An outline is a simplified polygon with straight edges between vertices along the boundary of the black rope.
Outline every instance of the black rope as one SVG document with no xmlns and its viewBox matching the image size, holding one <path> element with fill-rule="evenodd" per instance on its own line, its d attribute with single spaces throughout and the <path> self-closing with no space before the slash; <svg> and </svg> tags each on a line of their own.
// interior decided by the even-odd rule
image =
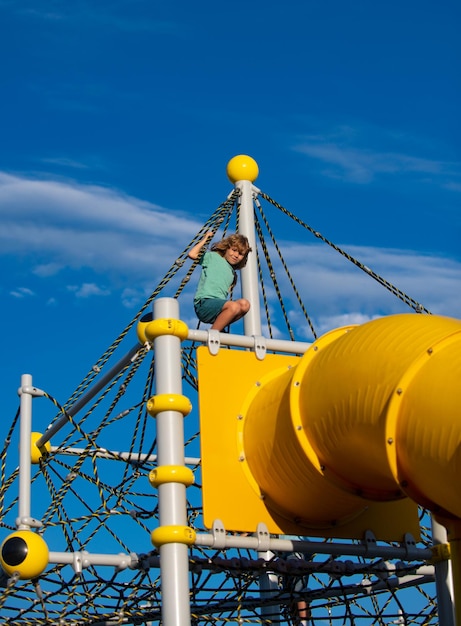
<svg viewBox="0 0 461 626">
<path fill-rule="evenodd" d="M 365 265 L 350 255 L 345 251 L 330 241 L 321 234 L 271 198 L 266 194 L 260 191 L 260 195 L 270 203 L 292 219 L 297 223 L 310 232 L 317 238 L 321 240 L 343 256 L 352 263 L 387 289 L 406 304 L 416 311 L 416 313 L 424 313 L 431 314 L 431 312 L 422 305 Z"/>
<path fill-rule="evenodd" d="M 309 326 L 314 338 L 318 338 L 312 322 L 308 314 L 286 263 L 271 229 L 267 219 L 258 200 L 254 200 L 268 233 L 277 252 L 286 274 L 300 307 Z M 280 294 L 279 298 L 281 305 L 284 304 Z M 264 240 L 261 234 L 260 239 L 262 243 Z M 290 336 L 293 341 L 294 338 L 290 331 Z M 264 246 L 267 248 L 264 241 Z"/>
</svg>

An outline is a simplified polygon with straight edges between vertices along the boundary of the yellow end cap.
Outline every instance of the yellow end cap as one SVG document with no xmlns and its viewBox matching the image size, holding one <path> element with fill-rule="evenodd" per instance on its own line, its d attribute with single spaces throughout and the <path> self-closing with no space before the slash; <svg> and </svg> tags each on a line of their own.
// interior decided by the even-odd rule
<svg viewBox="0 0 461 626">
<path fill-rule="evenodd" d="M 196 532 L 191 528 L 187 526 L 173 525 L 166 525 L 153 530 L 151 534 L 151 539 L 152 543 L 155 547 L 159 547 L 165 544 L 172 543 L 179 543 L 189 545 L 193 545 L 196 538 Z"/>
<path fill-rule="evenodd" d="M 185 485 L 187 487 L 194 484 L 194 475 L 191 469 L 184 466 L 171 465 L 167 466 L 160 466 L 150 471 L 149 476 L 149 481 L 152 486 L 156 488 L 160 485 L 166 483 L 177 483 Z"/>
<path fill-rule="evenodd" d="M 144 345 L 148 340 L 145 332 L 147 325 L 151 323 L 153 319 L 153 314 L 150 312 L 141 317 L 137 325 L 137 330 L 136 328 L 138 340 L 141 345 Z"/>
<path fill-rule="evenodd" d="M 42 437 L 42 434 L 37 432 L 31 432 L 31 460 L 32 464 L 37 464 L 41 461 L 39 460 L 50 453 L 51 446 L 49 441 L 39 448 L 36 444 L 38 440 Z"/>
<path fill-rule="evenodd" d="M 441 544 L 437 544 L 431 547 L 431 552 L 432 550 L 433 555 L 429 562 L 432 564 L 438 563 L 444 561 L 450 560 L 451 556 L 451 549 L 449 543 L 445 543 Z"/>
<path fill-rule="evenodd" d="M 254 182 L 258 176 L 259 172 L 259 168 L 256 162 L 252 157 L 245 155 L 237 155 L 228 162 L 226 171 L 229 179 L 232 183 L 234 183 L 240 180 L 246 180 L 252 182 Z"/>
<path fill-rule="evenodd" d="M 158 413 L 166 411 L 175 411 L 180 412 L 184 416 L 188 415 L 192 409 L 192 405 L 189 399 L 185 396 L 178 394 L 159 394 L 151 397 L 147 402 L 147 412 L 154 418 Z"/>
<path fill-rule="evenodd" d="M 144 331 L 147 341 L 151 341 L 160 336 L 170 335 L 178 337 L 181 341 L 187 339 L 189 330 L 187 325 L 182 320 L 167 318 L 163 319 L 157 319 L 150 322 L 145 325 Z"/>
<path fill-rule="evenodd" d="M 13 533 L 4 540 L 0 548 L 0 563 L 5 572 L 11 576 L 17 572 L 21 580 L 27 580 L 37 578 L 45 569 L 48 564 L 49 553 L 47 544 L 41 536 L 34 532 L 27 530 L 21 530 Z"/>
</svg>

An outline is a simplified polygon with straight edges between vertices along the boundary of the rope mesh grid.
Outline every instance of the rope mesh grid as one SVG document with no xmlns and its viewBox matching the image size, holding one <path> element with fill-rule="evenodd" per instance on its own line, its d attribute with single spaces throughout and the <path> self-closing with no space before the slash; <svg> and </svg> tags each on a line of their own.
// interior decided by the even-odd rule
<svg viewBox="0 0 461 626">
<path fill-rule="evenodd" d="M 66 415 L 68 424 L 52 439 L 52 451 L 32 467 L 31 490 L 32 515 L 42 523 L 40 531 L 53 553 L 126 555 L 128 566 L 87 565 L 80 569 L 75 564 L 52 563 L 36 581 L 20 581 L 3 573 L 0 578 L 0 616 L 11 626 L 118 624 L 161 623 L 160 558 L 150 542 L 150 532 L 159 525 L 157 495 L 147 479 L 150 471 L 156 467 L 156 441 L 155 420 L 146 413 L 146 400 L 152 395 L 154 351 L 141 345 L 138 354 L 77 416 L 70 415 L 70 408 L 136 339 L 134 327 L 162 291 L 180 299 L 193 275 L 195 264 L 185 267 L 188 250 L 209 230 L 226 233 L 237 227 L 236 207 L 239 195 L 235 190 L 216 210 L 173 264 L 135 316 L 89 371 L 72 395 L 60 404 L 56 390 L 45 391 L 44 398 L 33 402 L 49 402 L 51 424 Z M 190 549 L 190 604 L 193 624 L 246 623 L 250 624 L 299 623 L 297 603 L 303 599 L 309 605 L 311 625 L 438 624 L 434 579 L 417 571 L 423 563 L 411 561 L 391 562 L 395 572 L 387 575 L 381 558 L 332 557 L 320 552 L 289 567 L 285 553 L 264 559 L 255 551 L 237 548 L 219 550 L 192 545 Z M 295 339 L 296 328 L 291 321 L 293 303 L 286 304 L 283 295 L 288 284 L 301 315 L 313 337 L 317 334 L 261 205 L 256 200 L 255 209 L 259 274 L 269 337 L 275 332 L 271 317 L 284 322 L 289 340 Z M 1 456 L 0 523 L 3 538 L 14 530 L 18 504 L 17 444 L 19 428 L 18 411 L 7 424 Z M 185 420 L 185 456 L 195 475 L 195 484 L 187 489 L 189 525 L 200 533 L 208 532 L 203 523 L 201 505 L 200 441 L 198 418 L 195 410 Z M 415 311 L 430 312 L 347 254 L 261 192 L 261 197 L 354 263 Z M 186 394 L 197 407 L 197 378 L 194 343 L 183 342 L 183 382 Z M 422 539 L 419 547 L 430 546 L 429 517 L 421 510 Z M 270 578 L 273 587 L 267 592 L 261 586 L 261 576 Z M 272 293 L 280 305 L 281 317 L 276 315 Z"/>
</svg>

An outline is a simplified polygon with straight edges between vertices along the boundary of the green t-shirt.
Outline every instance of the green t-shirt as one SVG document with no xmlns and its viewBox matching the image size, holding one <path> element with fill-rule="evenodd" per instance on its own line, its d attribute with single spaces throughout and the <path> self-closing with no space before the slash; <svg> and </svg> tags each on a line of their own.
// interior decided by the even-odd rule
<svg viewBox="0 0 461 626">
<path fill-rule="evenodd" d="M 194 298 L 194 301 L 207 298 L 214 298 L 227 299 L 228 297 L 230 288 L 234 282 L 235 270 L 218 252 L 206 251 L 199 261 L 202 271 Z"/>
</svg>

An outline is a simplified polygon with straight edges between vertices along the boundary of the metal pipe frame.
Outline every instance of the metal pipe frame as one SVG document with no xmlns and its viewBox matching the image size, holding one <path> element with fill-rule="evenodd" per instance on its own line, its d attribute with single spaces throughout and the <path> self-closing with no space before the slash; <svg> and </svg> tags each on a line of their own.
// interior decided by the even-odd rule
<svg viewBox="0 0 461 626">
<path fill-rule="evenodd" d="M 219 340 L 222 345 L 236 347 L 241 347 L 251 349 L 257 348 L 257 343 L 264 343 L 266 349 L 277 353 L 298 354 L 303 355 L 312 344 L 311 342 L 300 342 L 267 338 L 260 335 L 240 335 L 223 333 L 219 333 Z M 189 329 L 188 336 L 188 340 L 195 342 L 200 342 L 204 344 L 208 343 L 210 339 L 210 332 L 207 330 L 194 330 Z"/>
<path fill-rule="evenodd" d="M 256 244 L 254 220 L 254 205 L 253 200 L 255 196 L 259 191 L 250 181 L 242 180 L 235 183 L 235 187 L 240 191 L 239 202 L 239 214 L 238 225 L 239 233 L 246 236 L 253 251 L 249 256 L 247 264 L 241 271 L 242 291 L 242 297 L 247 299 L 251 304 L 250 310 L 246 314 L 243 319 L 244 329 L 244 334 L 248 336 L 257 336 L 261 335 L 261 318 L 258 275 L 257 271 L 256 254 Z"/>
<path fill-rule="evenodd" d="M 440 626 L 455 626 L 454 603 L 454 595 L 451 560 L 442 560 L 435 563 L 435 577 L 437 593 L 438 614 Z M 448 541 L 446 528 L 440 524 L 431 515 L 432 534 L 434 545 L 447 544 Z"/>
<path fill-rule="evenodd" d="M 103 448 L 86 449 L 84 448 L 61 448 L 57 446 L 51 446 L 49 451 L 56 455 L 71 456 L 79 456 L 86 453 L 89 457 L 118 460 L 135 464 L 140 463 L 151 462 L 153 463 L 157 461 L 159 455 L 153 454 L 142 454 L 127 452 L 110 450 Z M 183 464 L 194 467 L 201 464 L 201 459 L 196 457 L 185 457 Z"/>
<path fill-rule="evenodd" d="M 42 523 L 31 517 L 31 449 L 32 417 L 32 401 L 34 396 L 43 396 L 43 391 L 33 387 L 32 380 L 32 376 L 28 374 L 23 374 L 21 378 L 21 387 L 17 390 L 20 397 L 20 429 L 19 452 L 19 483 L 18 506 L 18 517 L 16 521 L 17 530 L 30 530 L 31 527 L 40 527 Z"/>
<path fill-rule="evenodd" d="M 171 542 L 159 546 L 160 558 L 162 601 L 162 616 L 164 626 L 189 626 L 191 620 L 189 596 L 189 565 L 188 546 L 184 543 Z M 154 340 L 155 361 L 154 368 L 157 395 L 182 395 L 181 345 L 179 337 L 172 335 L 159 335 Z M 166 410 L 158 413 L 156 417 L 157 427 L 158 466 L 184 466 L 184 415 L 176 410 Z M 187 526 L 187 502 L 185 485 L 177 482 L 166 482 L 158 486 L 159 518 L 159 526 Z M 160 298 L 154 301 L 154 319 L 179 319 L 179 302 L 172 298 Z"/>
<path fill-rule="evenodd" d="M 49 564 L 71 565 L 76 573 L 80 573 L 83 569 L 94 566 L 102 566 L 113 567 L 121 571 L 127 569 L 160 568 L 160 560 L 158 555 L 140 556 L 136 553 L 124 554 L 91 553 L 87 551 L 65 552 L 49 551 Z M 299 560 L 300 566 L 287 567 L 285 558 L 280 558 L 265 567 L 261 567 L 262 559 L 252 560 L 245 558 L 245 566 L 255 571 L 269 567 L 278 574 L 299 574 L 299 570 L 305 574 L 310 573 L 319 573 L 331 575 L 336 577 L 340 575 L 351 576 L 363 573 L 365 567 L 364 563 L 352 563 L 348 561 L 333 560 L 328 562 L 310 561 Z M 403 560 L 396 563 L 380 561 L 366 567 L 367 573 L 373 573 L 381 579 L 386 580 L 390 577 L 396 577 L 407 582 L 423 576 L 429 578 L 433 581 L 435 577 L 435 565 L 420 565 L 406 564 Z M 220 571 L 226 570 L 233 571 L 238 571 L 242 569 L 239 558 L 220 559 L 216 557 L 212 559 L 195 557 L 189 565 L 190 569 L 196 568 Z M 412 572 L 408 573 L 411 568 Z"/>
</svg>

